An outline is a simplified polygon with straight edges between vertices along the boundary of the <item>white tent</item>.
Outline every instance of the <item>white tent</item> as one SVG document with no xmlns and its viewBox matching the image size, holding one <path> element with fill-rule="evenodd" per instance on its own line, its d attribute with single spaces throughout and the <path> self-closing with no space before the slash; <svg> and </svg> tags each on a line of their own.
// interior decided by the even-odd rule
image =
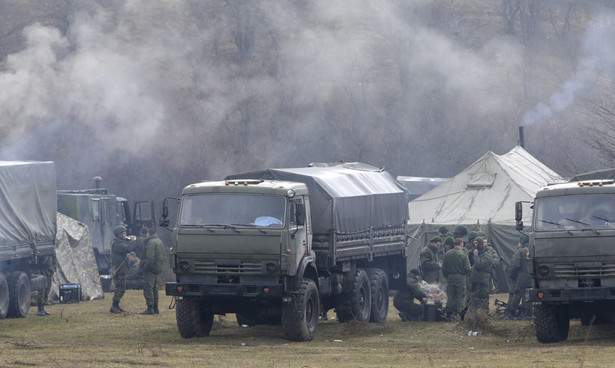
<svg viewBox="0 0 615 368">
<path fill-rule="evenodd" d="M 506 264 L 510 264 L 513 252 L 516 248 L 520 234 L 515 228 L 515 201 L 532 201 L 536 191 L 550 183 L 565 181 L 561 176 L 543 164 L 518 145 L 504 155 L 498 155 L 490 151 L 464 170 L 449 180 L 419 197 L 409 202 L 409 232 L 413 237 L 409 249 L 411 260 L 410 266 L 418 265 L 418 256 L 422 247 L 437 233 L 440 226 L 447 226 L 452 233 L 456 226 L 463 225 L 470 231 L 482 231 L 486 234 L 490 244 L 495 248 Z M 528 224 L 531 219 L 532 213 L 528 206 L 524 211 L 524 223 Z"/>
</svg>

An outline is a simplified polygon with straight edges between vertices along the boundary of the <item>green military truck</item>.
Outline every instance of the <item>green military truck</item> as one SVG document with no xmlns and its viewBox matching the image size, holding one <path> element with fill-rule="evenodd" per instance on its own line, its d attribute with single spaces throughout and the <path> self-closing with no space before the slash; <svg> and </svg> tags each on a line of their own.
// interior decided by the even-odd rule
<svg viewBox="0 0 615 368">
<path fill-rule="evenodd" d="M 56 186 L 55 167 L 53 162 L 15 161 L 0 161 L 0 319 L 8 317 L 26 317 L 29 311 L 33 291 L 43 290 L 45 286 L 45 276 L 37 274 L 38 269 L 55 250 L 56 226 Z"/>
<path fill-rule="evenodd" d="M 127 199 L 110 193 L 108 189 L 101 187 L 101 178 L 97 176 L 94 180 L 94 188 L 71 190 L 57 190 L 57 211 L 86 225 L 89 229 L 103 291 L 110 292 L 112 265 L 110 257 L 111 251 L 111 244 L 114 238 L 113 231 L 116 226 L 123 225 L 127 227 L 128 233 L 138 236 L 142 227 L 155 227 L 153 200 L 135 202 L 132 213 Z"/>
<path fill-rule="evenodd" d="M 611 180 L 585 180 L 547 186 L 536 193 L 533 205 L 533 218 L 530 227 L 530 258 L 528 263 L 533 280 L 533 286 L 526 290 L 525 299 L 533 303 L 535 333 L 539 342 L 546 343 L 564 341 L 568 336 L 570 318 L 579 318 L 584 325 L 601 320 L 615 321 L 615 251 L 613 247 L 615 243 L 615 182 Z M 517 229 L 522 230 L 522 205 L 519 201 L 516 205 Z"/>
<path fill-rule="evenodd" d="M 321 312 L 334 308 L 339 322 L 352 320 L 383 323 L 388 315 L 389 289 L 397 289 L 406 283 L 406 240 L 407 201 L 405 189 L 386 172 L 360 163 L 340 164 L 315 164 L 302 168 L 270 169 L 227 176 L 225 181 L 202 182 L 184 187 L 181 197 L 170 257 L 177 282 L 166 283 L 166 294 L 175 297 L 177 323 L 180 334 L 185 338 L 209 336 L 215 314 L 235 313 L 239 325 L 281 324 L 288 340 L 307 341 L 313 339 Z M 169 215 L 166 206 L 162 214 Z M 162 224 L 169 220 L 163 217 Z"/>
</svg>

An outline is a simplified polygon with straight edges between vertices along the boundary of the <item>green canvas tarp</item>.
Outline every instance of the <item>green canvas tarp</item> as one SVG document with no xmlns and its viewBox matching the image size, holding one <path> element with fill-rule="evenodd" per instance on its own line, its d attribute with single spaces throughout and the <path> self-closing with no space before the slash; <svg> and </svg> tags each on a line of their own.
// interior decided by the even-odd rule
<svg viewBox="0 0 615 368">
<path fill-rule="evenodd" d="M 518 145 L 505 155 L 498 155 L 490 151 L 450 180 L 415 199 L 409 203 L 409 219 L 408 232 L 412 237 L 409 243 L 409 265 L 415 267 L 420 263 L 418 258 L 421 250 L 433 235 L 437 235 L 439 227 L 445 225 L 452 232 L 456 226 L 463 225 L 470 231 L 483 231 L 487 236 L 489 242 L 503 259 L 505 265 L 509 265 L 513 254 L 517 246 L 520 234 L 515 228 L 515 202 L 520 201 L 531 202 L 539 189 L 550 183 L 565 181 L 562 177 L 536 159 Z M 524 211 L 524 223 L 529 224 L 533 215 L 529 206 Z"/>
<path fill-rule="evenodd" d="M 88 227 L 81 223 L 71 218 L 60 213 L 57 214 L 56 255 L 59 266 L 54 274 L 49 299 L 53 304 L 59 302 L 59 286 L 62 284 L 79 284 L 81 288 L 83 301 L 103 298 L 103 293 L 99 274 L 93 249 L 92 242 Z"/>
</svg>

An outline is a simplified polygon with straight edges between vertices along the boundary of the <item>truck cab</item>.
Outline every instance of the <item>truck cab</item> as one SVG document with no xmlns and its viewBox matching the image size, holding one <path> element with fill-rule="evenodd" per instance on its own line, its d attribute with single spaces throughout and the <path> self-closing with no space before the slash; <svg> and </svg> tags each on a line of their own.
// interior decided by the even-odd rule
<svg viewBox="0 0 615 368">
<path fill-rule="evenodd" d="M 542 342 L 553 342 L 565 340 L 568 334 L 570 318 L 580 318 L 584 325 L 597 320 L 615 320 L 615 252 L 612 247 L 615 242 L 615 182 L 611 180 L 589 180 L 548 186 L 537 192 L 533 206 L 534 211 L 530 232 L 530 270 L 534 283 L 533 287 L 526 290 L 526 299 L 533 303 L 535 318 L 535 329 L 538 340 Z"/>
</svg>

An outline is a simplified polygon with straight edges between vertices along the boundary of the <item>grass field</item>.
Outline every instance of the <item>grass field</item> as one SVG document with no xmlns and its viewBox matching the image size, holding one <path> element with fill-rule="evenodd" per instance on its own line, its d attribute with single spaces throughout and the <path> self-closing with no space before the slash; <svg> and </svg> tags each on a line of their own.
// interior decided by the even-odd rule
<svg viewBox="0 0 615 368">
<path fill-rule="evenodd" d="M 340 324 L 333 319 L 321 322 L 315 339 L 304 344 L 286 341 L 281 326 L 259 326 L 244 328 L 238 326 L 233 315 L 217 317 L 210 337 L 195 339 L 183 339 L 179 336 L 175 322 L 175 311 L 167 308 L 172 299 L 161 294 L 161 314 L 156 316 L 137 314 L 146 307 L 141 291 L 128 291 L 120 305 L 130 313 L 117 316 L 108 312 L 111 294 L 105 294 L 106 299 L 73 304 L 60 304 L 47 307 L 51 315 L 46 317 L 36 317 L 36 307 L 26 319 L 0 319 L 0 367 L 301 367 L 569 367 L 615 367 L 615 333 L 612 325 L 582 326 L 577 320 L 571 323 L 570 338 L 566 342 L 545 345 L 537 342 L 534 336 L 531 321 L 504 321 L 493 318 L 489 322 L 489 327 L 478 336 L 467 336 L 468 327 L 462 323 L 426 322 L 402 322 L 392 307 L 386 325 L 353 323 Z"/>
</svg>

